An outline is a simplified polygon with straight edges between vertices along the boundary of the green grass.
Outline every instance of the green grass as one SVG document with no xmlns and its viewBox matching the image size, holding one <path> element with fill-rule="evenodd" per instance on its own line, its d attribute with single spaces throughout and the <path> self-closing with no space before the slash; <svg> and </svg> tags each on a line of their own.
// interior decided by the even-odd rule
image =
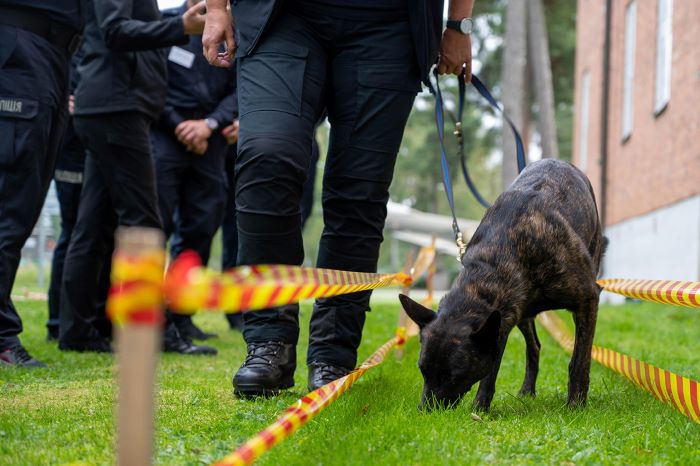
<svg viewBox="0 0 700 466">
<path fill-rule="evenodd" d="M 588 408 L 573 411 L 565 407 L 568 357 L 540 327 L 543 348 L 537 398 L 516 398 L 524 370 L 524 342 L 517 330 L 510 338 L 491 411 L 475 422 L 470 415 L 471 392 L 457 410 L 422 414 L 415 410 L 422 382 L 416 366 L 418 341 L 409 341 L 403 361 L 390 357 L 383 365 L 368 372 L 352 389 L 305 427 L 263 457 L 260 463 L 273 465 L 342 464 L 548 464 L 560 465 L 611 464 L 694 464 L 700 457 L 700 426 L 640 390 L 613 372 L 593 364 Z M 113 464 L 113 364 L 112 356 L 62 353 L 44 341 L 45 302 L 17 302 L 25 323 L 23 341 L 34 355 L 51 365 L 47 370 L 0 369 L 0 464 L 11 465 L 83 463 Z M 222 315 L 209 314 L 196 317 L 203 327 L 221 334 L 214 344 L 221 350 L 216 359 L 165 355 L 160 359 L 158 390 L 156 464 L 206 464 L 223 456 L 276 418 L 279 413 L 305 393 L 306 368 L 300 363 L 294 388 L 277 398 L 247 402 L 233 397 L 230 379 L 245 355 L 241 334 L 228 331 Z M 595 343 L 626 353 L 683 375 L 700 378 L 700 311 L 650 304 L 630 304 L 619 307 L 602 306 Z M 377 304 L 369 315 L 360 354 L 362 359 L 393 335 L 396 318 L 395 304 Z M 302 339 L 298 352 L 300 362 L 304 360 L 310 306 L 302 306 Z"/>
</svg>

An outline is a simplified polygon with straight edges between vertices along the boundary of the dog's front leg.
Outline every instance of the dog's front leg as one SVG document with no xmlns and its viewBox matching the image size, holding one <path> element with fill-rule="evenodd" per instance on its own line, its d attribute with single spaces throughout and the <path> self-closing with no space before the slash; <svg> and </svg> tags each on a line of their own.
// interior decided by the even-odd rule
<svg viewBox="0 0 700 466">
<path fill-rule="evenodd" d="M 598 298 L 594 299 L 588 300 L 574 312 L 575 334 L 574 348 L 569 368 L 568 405 L 573 408 L 574 407 L 585 406 L 589 387 L 589 377 L 591 361 L 591 354 L 597 317 L 598 305 Z"/>
<path fill-rule="evenodd" d="M 534 396 L 539 366 L 540 352 L 541 345 L 537 336 L 534 318 L 521 320 L 518 326 L 525 339 L 526 347 L 526 369 L 525 376 L 519 394 L 526 396 Z"/>
<path fill-rule="evenodd" d="M 495 392 L 495 385 L 505 347 L 506 345 L 508 334 L 500 336 L 495 348 L 496 356 L 491 370 L 487 376 L 481 380 L 475 400 L 475 408 L 478 410 L 488 410 Z"/>
</svg>

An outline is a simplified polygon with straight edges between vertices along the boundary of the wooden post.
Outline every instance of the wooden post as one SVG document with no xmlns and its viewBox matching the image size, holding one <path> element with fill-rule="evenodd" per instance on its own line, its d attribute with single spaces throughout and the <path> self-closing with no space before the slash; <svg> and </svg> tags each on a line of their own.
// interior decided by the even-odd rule
<svg viewBox="0 0 700 466">
<path fill-rule="evenodd" d="M 148 309 L 136 304 L 134 309 L 130 308 L 122 325 L 115 325 L 116 358 L 118 383 L 117 428 L 117 464 L 121 466 L 147 466 L 151 464 L 154 433 L 154 388 L 157 359 L 162 336 L 162 301 L 158 309 Z M 128 257 L 138 261 L 140 254 L 147 253 L 161 252 L 164 258 L 164 234 L 158 229 L 137 227 L 119 228 L 116 234 L 115 257 Z M 125 282 L 140 282 L 138 276 L 129 278 L 126 273 L 121 280 L 115 280 L 113 274 L 112 293 L 120 293 Z M 159 313 L 150 320 L 132 319 L 128 316 L 131 311 L 142 313 Z M 155 290 L 162 296 L 162 289 Z"/>
<path fill-rule="evenodd" d="M 427 271 L 426 284 L 427 294 L 421 304 L 427 307 L 432 307 L 433 301 L 433 280 L 436 267 L 437 254 L 436 245 L 436 235 L 433 234 L 430 248 L 426 251 L 429 262 L 427 265 Z M 419 327 L 414 321 L 408 321 L 406 334 L 407 338 L 418 335 L 420 331 Z M 417 274 L 415 278 L 420 277 Z"/>
<path fill-rule="evenodd" d="M 414 254 L 412 250 L 406 251 L 405 260 L 405 264 L 403 269 L 403 273 L 410 274 L 412 266 Z M 399 312 L 398 327 L 401 328 L 401 327 L 405 328 L 409 320 L 405 311 L 402 306 Z M 396 359 L 401 359 L 403 356 L 403 349 L 399 347 L 395 352 Z M 410 292 L 410 286 L 404 286 L 401 293 L 408 296 Z"/>
</svg>

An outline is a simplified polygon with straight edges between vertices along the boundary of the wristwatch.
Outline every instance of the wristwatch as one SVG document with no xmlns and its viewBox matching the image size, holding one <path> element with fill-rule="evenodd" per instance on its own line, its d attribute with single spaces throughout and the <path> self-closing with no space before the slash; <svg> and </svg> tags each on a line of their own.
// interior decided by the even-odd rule
<svg viewBox="0 0 700 466">
<path fill-rule="evenodd" d="M 219 123 L 216 119 L 209 117 L 208 116 L 205 120 L 207 127 L 212 131 L 216 131 L 219 127 Z"/>
<path fill-rule="evenodd" d="M 446 25 L 447 28 L 455 30 L 465 35 L 467 35 L 471 33 L 473 29 L 473 20 L 470 18 L 463 18 L 459 20 L 447 20 Z"/>
</svg>

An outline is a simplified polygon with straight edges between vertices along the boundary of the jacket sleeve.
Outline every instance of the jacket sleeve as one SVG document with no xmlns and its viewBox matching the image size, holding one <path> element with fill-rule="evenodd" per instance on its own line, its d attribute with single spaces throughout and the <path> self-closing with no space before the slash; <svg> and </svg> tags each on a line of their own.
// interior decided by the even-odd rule
<svg viewBox="0 0 700 466">
<path fill-rule="evenodd" d="M 236 79 L 235 66 L 232 66 L 232 70 L 230 76 L 228 92 L 224 98 L 222 98 L 219 104 L 208 117 L 216 119 L 222 127 L 230 125 L 232 121 L 238 117 L 237 85 Z"/>
<path fill-rule="evenodd" d="M 100 0 L 94 2 L 96 18 L 105 43 L 110 50 L 118 52 L 147 50 L 187 43 L 188 38 L 185 34 L 181 16 L 147 21 L 135 20 L 130 17 L 134 2 L 143 0 Z"/>
<path fill-rule="evenodd" d="M 174 131 L 177 126 L 185 120 L 175 109 L 172 105 L 166 103 L 164 110 L 161 116 L 161 123 L 168 129 Z"/>
</svg>

